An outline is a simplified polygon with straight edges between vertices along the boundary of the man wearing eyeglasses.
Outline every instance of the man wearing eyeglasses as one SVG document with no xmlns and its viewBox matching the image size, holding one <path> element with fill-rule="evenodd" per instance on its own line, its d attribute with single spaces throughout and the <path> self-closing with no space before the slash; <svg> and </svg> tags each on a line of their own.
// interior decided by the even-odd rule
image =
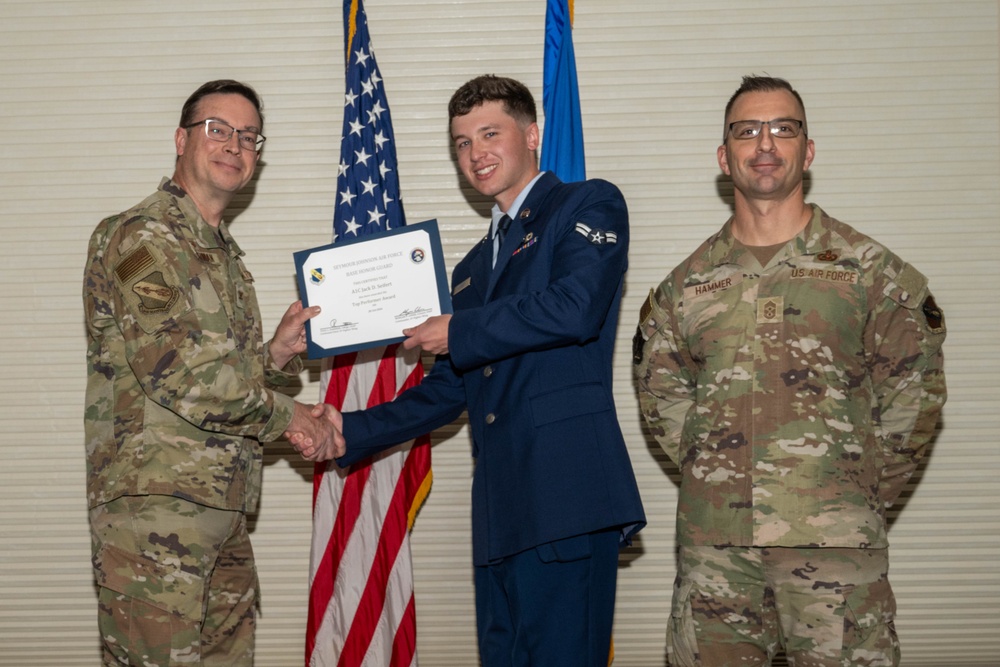
<svg viewBox="0 0 1000 667">
<path fill-rule="evenodd" d="M 264 343 L 253 282 L 222 216 L 231 199 L 251 180 L 263 144 L 261 103 L 250 86 L 222 79 L 204 84 L 185 103 L 175 138 L 177 158 L 173 177 L 162 181 L 156 192 L 131 209 L 101 222 L 91 238 L 83 291 L 88 340 L 88 378 L 85 419 L 88 485 L 94 571 L 99 590 L 98 616 L 104 665 L 252 665 L 253 659 L 257 580 L 245 516 L 256 507 L 261 484 L 262 444 L 295 433 L 295 448 L 309 461 L 325 460 L 344 454 L 343 439 L 329 422 L 311 417 L 311 408 L 275 390 L 297 380 L 305 347 L 304 322 L 320 310 L 295 303 L 287 309 L 271 341 Z"/>
<path fill-rule="evenodd" d="M 734 217 L 666 277 L 642 308 L 634 349 L 641 408 L 650 430 L 682 473 L 677 514 L 678 569 L 668 630 L 668 650 L 671 666 L 765 666 L 782 649 L 792 664 L 822 667 L 899 665 L 899 646 L 894 627 L 895 603 L 888 579 L 886 508 L 896 500 L 926 450 L 946 397 L 941 350 L 946 328 L 923 275 L 883 246 L 804 201 L 803 176 L 816 155 L 801 98 L 786 80 L 746 76 L 727 106 L 718 162 L 734 186 Z"/>
</svg>

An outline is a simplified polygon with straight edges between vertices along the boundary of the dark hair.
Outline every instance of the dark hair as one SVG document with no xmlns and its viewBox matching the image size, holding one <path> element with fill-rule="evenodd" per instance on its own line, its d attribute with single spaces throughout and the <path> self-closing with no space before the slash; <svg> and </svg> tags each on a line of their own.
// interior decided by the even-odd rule
<svg viewBox="0 0 1000 667">
<path fill-rule="evenodd" d="M 726 106 L 724 116 L 724 126 L 728 120 L 729 115 L 738 97 L 746 93 L 767 92 L 783 90 L 790 92 L 798 102 L 803 114 L 803 131 L 808 136 L 805 120 L 805 109 L 803 99 L 787 80 L 775 77 L 749 75 L 742 78 L 742 83 L 729 100 Z M 728 126 L 724 127 L 723 143 L 728 135 Z"/>
<path fill-rule="evenodd" d="M 475 108 L 488 101 L 499 101 L 504 103 L 504 111 L 522 125 L 527 125 L 537 122 L 537 113 L 534 99 L 529 89 L 522 83 L 513 79 L 491 75 L 482 75 L 463 84 L 453 95 L 448 106 L 449 122 L 456 117 L 468 114 Z"/>
<path fill-rule="evenodd" d="M 179 127 L 185 127 L 196 121 L 194 117 L 199 102 L 207 96 L 215 94 L 234 94 L 241 95 L 254 105 L 259 117 L 262 131 L 264 119 L 261 100 L 256 92 L 251 86 L 234 80 L 224 79 L 207 82 L 201 86 L 189 96 L 182 108 L 181 113 Z"/>
</svg>

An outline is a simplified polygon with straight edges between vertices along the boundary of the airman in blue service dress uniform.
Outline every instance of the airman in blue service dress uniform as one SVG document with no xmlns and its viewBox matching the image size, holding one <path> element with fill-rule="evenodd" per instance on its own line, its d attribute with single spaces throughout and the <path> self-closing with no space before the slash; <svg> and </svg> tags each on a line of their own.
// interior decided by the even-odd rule
<svg viewBox="0 0 1000 667">
<path fill-rule="evenodd" d="M 476 462 L 472 490 L 473 555 L 480 654 L 484 667 L 541 665 L 574 667 L 607 665 L 614 607 L 618 551 L 645 522 L 639 494 L 617 417 L 612 386 L 612 360 L 630 235 L 625 201 L 615 185 L 597 180 L 566 184 L 550 173 L 539 173 L 534 156 L 539 137 L 533 98 L 523 83 L 487 75 L 467 83 L 456 92 L 448 108 L 459 167 L 475 189 L 494 198 L 493 231 L 456 266 L 452 278 L 453 315 L 433 318 L 410 331 L 407 344 L 441 355 L 424 381 L 388 404 L 342 416 L 348 454 L 338 460 L 343 466 L 450 422 L 468 409 Z"/>
</svg>

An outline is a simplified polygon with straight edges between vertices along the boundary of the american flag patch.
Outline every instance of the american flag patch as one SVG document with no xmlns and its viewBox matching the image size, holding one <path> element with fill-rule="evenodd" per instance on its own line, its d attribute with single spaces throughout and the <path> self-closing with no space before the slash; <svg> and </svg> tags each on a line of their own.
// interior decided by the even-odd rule
<svg viewBox="0 0 1000 667">
<path fill-rule="evenodd" d="M 127 283 L 142 272 L 152 267 L 156 263 L 150 251 L 145 245 L 141 245 L 118 263 L 114 270 L 116 275 L 123 283 Z"/>
</svg>

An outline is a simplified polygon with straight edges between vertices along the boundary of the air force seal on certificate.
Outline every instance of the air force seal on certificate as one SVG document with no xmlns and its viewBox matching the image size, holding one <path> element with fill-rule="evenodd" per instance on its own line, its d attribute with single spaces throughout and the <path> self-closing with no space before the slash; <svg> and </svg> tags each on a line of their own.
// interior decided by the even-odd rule
<svg viewBox="0 0 1000 667">
<path fill-rule="evenodd" d="M 592 228 L 582 222 L 578 222 L 574 230 L 584 236 L 591 244 L 598 245 L 613 244 L 617 243 L 617 235 L 615 232 Z"/>
</svg>

